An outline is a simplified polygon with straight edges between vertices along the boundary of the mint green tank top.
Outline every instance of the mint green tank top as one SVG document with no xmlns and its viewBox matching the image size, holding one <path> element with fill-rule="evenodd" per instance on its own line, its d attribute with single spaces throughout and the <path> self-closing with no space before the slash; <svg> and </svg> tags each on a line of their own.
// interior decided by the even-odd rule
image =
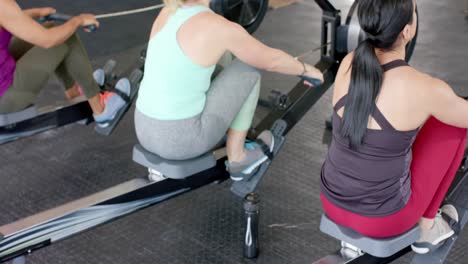
<svg viewBox="0 0 468 264">
<path fill-rule="evenodd" d="M 177 33 L 179 29 L 186 21 L 200 12 L 211 11 L 210 9 L 204 6 L 195 5 L 197 6 L 186 6 L 178 8 L 176 12 L 170 16 L 165 26 L 149 41 L 145 66 L 145 73 L 139 89 L 139 93 L 136 106 L 139 111 L 149 117 L 160 120 L 179 120 L 193 117 L 202 112 L 204 108 L 206 99 L 206 93 L 210 87 L 211 79 L 215 66 L 205 67 L 196 64 L 188 57 L 184 54 L 177 41 Z"/>
</svg>

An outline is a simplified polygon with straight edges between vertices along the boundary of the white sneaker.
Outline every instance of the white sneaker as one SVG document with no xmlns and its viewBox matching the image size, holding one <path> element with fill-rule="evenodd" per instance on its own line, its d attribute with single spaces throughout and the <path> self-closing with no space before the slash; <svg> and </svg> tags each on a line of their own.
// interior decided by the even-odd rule
<svg viewBox="0 0 468 264">
<path fill-rule="evenodd" d="M 448 223 L 444 219 L 441 214 L 441 212 L 445 214 L 457 222 L 458 222 L 458 214 L 456 208 L 452 205 L 444 205 L 439 211 L 435 219 L 432 229 L 428 230 L 422 230 L 420 239 L 411 245 L 413 251 L 419 254 L 426 254 L 440 247 L 448 238 L 452 237 L 455 233 Z"/>
</svg>

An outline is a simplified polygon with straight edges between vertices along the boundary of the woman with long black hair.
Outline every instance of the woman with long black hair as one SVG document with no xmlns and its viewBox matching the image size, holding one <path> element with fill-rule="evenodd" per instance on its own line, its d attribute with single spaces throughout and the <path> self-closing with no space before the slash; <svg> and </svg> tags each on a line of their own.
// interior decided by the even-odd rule
<svg viewBox="0 0 468 264">
<path fill-rule="evenodd" d="M 414 0 L 360 0 L 358 14 L 361 26 L 368 38 L 361 43 L 356 50 L 344 59 L 337 75 L 333 99 L 334 108 L 333 123 L 333 139 L 321 173 L 321 199 L 326 214 L 337 223 L 355 230 L 363 235 L 380 238 L 400 235 L 419 223 L 422 231 L 422 237 L 412 245 L 414 251 L 424 254 L 439 246 L 454 233 L 446 219 L 458 220 L 457 210 L 451 205 L 445 205 L 439 209 L 463 157 L 466 141 L 466 129 L 468 125 L 468 102 L 457 96 L 446 83 L 414 69 L 405 62 L 405 47 L 416 34 L 417 17 Z"/>
</svg>

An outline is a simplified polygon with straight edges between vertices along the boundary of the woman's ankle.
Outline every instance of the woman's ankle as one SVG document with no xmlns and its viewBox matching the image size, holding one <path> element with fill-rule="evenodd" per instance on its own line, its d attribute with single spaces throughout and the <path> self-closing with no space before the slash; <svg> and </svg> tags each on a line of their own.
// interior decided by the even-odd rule
<svg viewBox="0 0 468 264">
<path fill-rule="evenodd" d="M 245 158 L 246 154 L 245 155 L 245 151 L 241 150 L 243 151 L 239 151 L 230 153 L 228 151 L 228 158 L 229 162 L 234 162 L 238 163 L 242 162 Z"/>
<path fill-rule="evenodd" d="M 431 230 L 433 227 L 435 222 L 435 218 L 433 218 L 431 219 L 422 217 L 418 223 L 421 229 L 424 230 Z"/>
<path fill-rule="evenodd" d="M 71 100 L 75 98 L 80 96 L 81 95 L 80 86 L 78 84 L 74 84 L 74 85 L 65 91 L 65 95 L 68 100 Z"/>
<path fill-rule="evenodd" d="M 94 115 L 96 116 L 102 114 L 104 110 L 104 107 L 101 105 L 100 98 L 99 94 L 93 97 L 88 99 L 88 102 L 92 110 L 93 114 Z"/>
</svg>

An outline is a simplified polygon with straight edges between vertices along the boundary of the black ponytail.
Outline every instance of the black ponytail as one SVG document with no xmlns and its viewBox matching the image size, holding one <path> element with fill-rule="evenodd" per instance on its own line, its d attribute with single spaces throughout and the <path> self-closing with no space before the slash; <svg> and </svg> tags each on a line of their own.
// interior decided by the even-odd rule
<svg viewBox="0 0 468 264">
<path fill-rule="evenodd" d="M 367 128 L 370 114 L 374 111 L 376 98 L 380 91 L 383 80 L 383 71 L 376 55 L 374 46 L 370 43 L 370 39 L 361 42 L 355 51 L 354 57 L 351 66 L 351 81 L 348 93 L 347 103 L 346 104 L 343 119 L 344 120 L 341 132 L 343 136 L 348 138 L 352 146 L 356 147 L 361 144 Z"/>
<path fill-rule="evenodd" d="M 362 144 L 367 128 L 370 116 L 375 109 L 375 103 L 376 99 L 379 94 L 383 81 L 383 71 L 375 50 L 377 48 L 383 50 L 391 50 L 398 39 L 399 35 L 407 24 L 411 24 L 413 20 L 414 5 L 412 0 L 359 0 L 358 15 L 361 28 L 367 33 L 368 38 L 359 44 L 357 48 L 354 52 L 354 56 L 351 65 L 351 80 L 343 117 L 343 124 L 341 130 L 341 135 L 349 140 L 350 144 L 354 148 Z"/>
</svg>

